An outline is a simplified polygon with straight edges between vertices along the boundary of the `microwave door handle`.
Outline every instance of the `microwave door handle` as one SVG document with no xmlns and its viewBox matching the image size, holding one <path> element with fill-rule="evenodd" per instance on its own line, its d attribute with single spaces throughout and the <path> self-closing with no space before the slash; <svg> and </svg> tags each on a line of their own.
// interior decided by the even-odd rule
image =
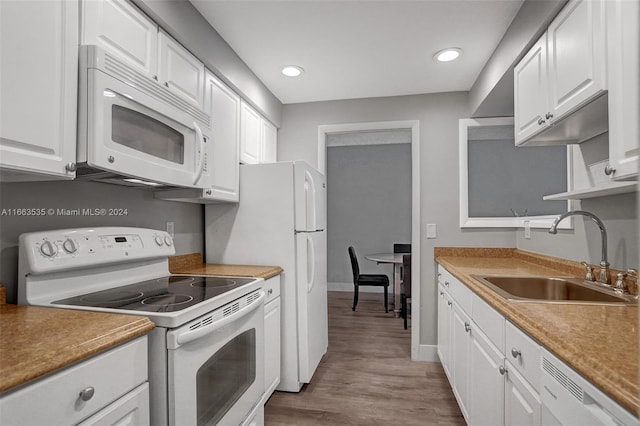
<svg viewBox="0 0 640 426">
<path fill-rule="evenodd" d="M 201 130 L 199 126 L 194 122 L 193 124 L 195 131 L 200 154 L 198 164 L 195 175 L 194 182 L 193 182 L 195 186 L 202 176 L 204 168 L 205 150 L 205 144 L 203 135 Z"/>
</svg>

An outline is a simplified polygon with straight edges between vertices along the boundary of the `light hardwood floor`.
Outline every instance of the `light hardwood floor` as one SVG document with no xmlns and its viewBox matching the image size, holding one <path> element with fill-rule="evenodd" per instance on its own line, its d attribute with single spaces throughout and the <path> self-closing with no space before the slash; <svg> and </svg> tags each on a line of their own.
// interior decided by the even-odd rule
<svg viewBox="0 0 640 426">
<path fill-rule="evenodd" d="M 393 312 L 385 314 L 381 294 L 361 293 L 357 311 L 351 311 L 352 293 L 338 292 L 329 292 L 329 347 L 310 383 L 304 386 L 300 393 L 275 392 L 265 407 L 265 426 L 290 425 L 300 426 L 331 425 L 460 425 L 465 424 L 440 363 L 411 362 L 410 357 L 410 330 L 404 330 L 402 319 L 393 317 Z"/>
</svg>

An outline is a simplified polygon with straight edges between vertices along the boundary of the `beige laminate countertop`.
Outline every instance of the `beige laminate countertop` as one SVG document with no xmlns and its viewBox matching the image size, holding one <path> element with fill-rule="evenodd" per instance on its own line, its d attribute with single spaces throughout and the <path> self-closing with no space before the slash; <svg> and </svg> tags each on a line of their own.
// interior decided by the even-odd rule
<svg viewBox="0 0 640 426">
<path fill-rule="evenodd" d="M 638 362 L 638 306 L 623 306 L 588 304 L 565 304 L 510 301 L 500 296 L 473 278 L 472 274 L 533 275 L 579 275 L 583 269 L 578 263 L 514 249 L 503 249 L 435 248 L 435 259 L 439 263 L 514 324 L 631 412 L 640 414 L 640 394 Z"/>
<path fill-rule="evenodd" d="M 108 349 L 142 335 L 154 328 L 154 324 L 146 317 L 54 308 L 0 304 L 0 392 L 4 392 Z"/>
<path fill-rule="evenodd" d="M 205 275 L 225 276 L 246 277 L 262 278 L 267 279 L 280 274 L 283 272 L 282 268 L 277 266 L 251 265 L 210 264 L 203 263 L 203 259 L 200 253 L 174 256 L 169 259 L 169 268 L 171 273 L 176 274 Z"/>
</svg>

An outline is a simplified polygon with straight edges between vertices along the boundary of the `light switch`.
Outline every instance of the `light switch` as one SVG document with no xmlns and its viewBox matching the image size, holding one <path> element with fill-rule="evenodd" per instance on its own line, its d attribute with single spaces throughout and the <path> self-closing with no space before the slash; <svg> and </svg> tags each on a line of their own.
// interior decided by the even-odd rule
<svg viewBox="0 0 640 426">
<path fill-rule="evenodd" d="M 524 221 L 524 235 L 525 239 L 531 239 L 531 232 L 530 221 Z"/>
<path fill-rule="evenodd" d="M 433 239 L 437 238 L 437 229 L 436 224 L 427 224 L 426 227 L 426 238 L 429 239 Z"/>
</svg>

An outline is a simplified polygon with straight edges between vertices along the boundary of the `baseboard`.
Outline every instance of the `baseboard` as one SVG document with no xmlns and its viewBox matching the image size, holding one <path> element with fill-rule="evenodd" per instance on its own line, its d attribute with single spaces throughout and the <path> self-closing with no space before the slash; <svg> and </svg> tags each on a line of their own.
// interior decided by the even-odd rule
<svg viewBox="0 0 640 426">
<path fill-rule="evenodd" d="M 424 345 L 420 344 L 418 348 L 418 358 L 414 361 L 433 362 L 440 362 L 437 352 L 437 345 Z"/>
<path fill-rule="evenodd" d="M 339 282 L 328 282 L 327 287 L 328 291 L 349 292 L 353 292 L 354 286 L 352 282 L 347 283 Z M 360 293 L 383 293 L 385 288 L 379 287 L 361 286 L 359 290 Z M 389 294 L 390 298 L 393 290 L 390 287 Z"/>
</svg>

